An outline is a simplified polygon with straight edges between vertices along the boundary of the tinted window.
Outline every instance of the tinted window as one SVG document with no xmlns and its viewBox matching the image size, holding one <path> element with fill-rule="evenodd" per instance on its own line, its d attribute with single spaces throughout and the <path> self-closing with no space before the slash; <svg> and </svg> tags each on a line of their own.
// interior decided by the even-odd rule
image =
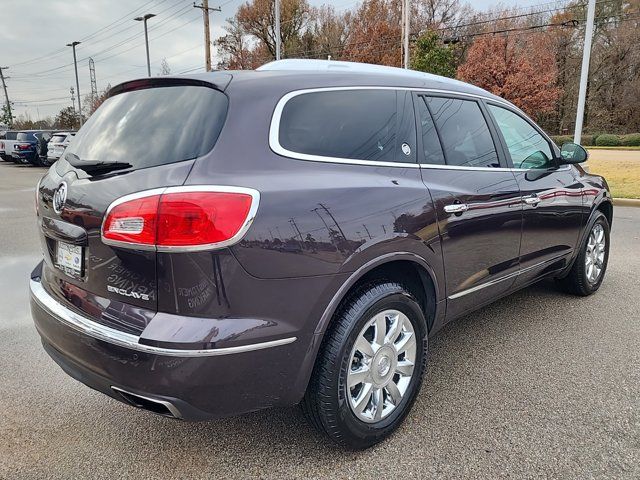
<svg viewBox="0 0 640 480">
<path fill-rule="evenodd" d="M 522 117 L 511 111 L 501 107 L 489 105 L 489 109 L 493 115 L 500 130 L 504 138 L 515 168 L 525 168 L 529 169 L 538 168 L 548 168 L 555 165 L 549 144 L 543 136 L 528 122 Z"/>
<path fill-rule="evenodd" d="M 312 155 L 362 160 L 411 162 L 415 162 L 415 120 L 410 92 L 389 90 L 344 90 L 308 93 L 295 96 L 286 103 L 282 113 L 279 130 L 279 141 L 282 147 L 294 152 Z"/>
<path fill-rule="evenodd" d="M 11 140 L 15 140 L 17 137 L 17 132 L 7 132 L 6 135 L 6 139 Z"/>
<path fill-rule="evenodd" d="M 434 123 L 426 104 L 426 98 L 423 96 L 419 96 L 417 104 L 418 112 L 420 123 L 424 156 L 420 161 L 421 163 L 434 164 L 445 164 L 445 161 L 442 149 Z"/>
<path fill-rule="evenodd" d="M 457 166 L 486 167 L 500 167 L 496 150 L 487 124 L 479 106 L 476 101 L 434 97 L 427 97 L 428 104 L 439 132 L 446 158 L 447 164 Z"/>
<path fill-rule="evenodd" d="M 196 86 L 170 86 L 124 92 L 107 99 L 89 119 L 73 139 L 67 151 L 75 154 L 82 160 L 104 160 L 130 163 L 135 168 L 155 166 L 195 158 L 209 152 L 215 144 L 226 117 L 228 101 L 224 94 L 211 88 Z"/>
</svg>

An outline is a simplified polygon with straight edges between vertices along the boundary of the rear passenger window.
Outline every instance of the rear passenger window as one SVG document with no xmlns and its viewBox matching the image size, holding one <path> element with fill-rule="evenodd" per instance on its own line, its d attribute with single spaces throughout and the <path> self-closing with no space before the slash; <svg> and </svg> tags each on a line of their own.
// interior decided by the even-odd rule
<svg viewBox="0 0 640 480">
<path fill-rule="evenodd" d="M 410 92 L 404 91 L 365 89 L 363 90 L 342 90 L 305 93 L 291 98 L 285 105 L 281 115 L 279 129 L 279 142 L 281 146 L 292 152 L 310 155 L 348 159 L 393 162 L 415 162 L 415 120 Z"/>
<path fill-rule="evenodd" d="M 426 98 L 419 95 L 417 103 L 418 114 L 420 122 L 420 132 L 422 136 L 422 144 L 424 153 L 424 157 L 419 161 L 423 163 L 441 165 L 445 164 L 445 160 L 439 138 L 431 115 L 426 104 Z"/>
<path fill-rule="evenodd" d="M 499 161 L 493 140 L 484 116 L 477 102 L 470 100 L 464 100 L 451 98 L 431 97 L 426 97 L 431 112 L 439 132 L 446 159 L 448 165 L 472 167 L 500 167 Z"/>
</svg>

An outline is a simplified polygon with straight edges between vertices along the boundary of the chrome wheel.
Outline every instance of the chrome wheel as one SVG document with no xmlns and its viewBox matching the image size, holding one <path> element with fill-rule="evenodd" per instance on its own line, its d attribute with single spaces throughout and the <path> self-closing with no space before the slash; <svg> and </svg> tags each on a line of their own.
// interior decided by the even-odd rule
<svg viewBox="0 0 640 480">
<path fill-rule="evenodd" d="M 597 282 L 603 270 L 604 266 L 606 243 L 606 238 L 604 228 L 600 223 L 596 223 L 593 228 L 589 236 L 585 256 L 585 269 L 587 280 L 592 284 Z"/>
<path fill-rule="evenodd" d="M 347 374 L 346 391 L 351 409 L 358 419 L 368 423 L 373 423 L 385 418 L 399 405 L 408 389 L 415 369 L 416 353 L 416 337 L 413 325 L 405 314 L 397 310 L 386 310 L 375 315 L 364 327 L 359 334 L 352 350 Z"/>
</svg>

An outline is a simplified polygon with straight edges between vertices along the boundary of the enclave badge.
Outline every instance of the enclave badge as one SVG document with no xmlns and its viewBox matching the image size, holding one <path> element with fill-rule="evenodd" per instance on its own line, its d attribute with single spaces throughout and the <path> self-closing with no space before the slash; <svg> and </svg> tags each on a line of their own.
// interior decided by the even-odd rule
<svg viewBox="0 0 640 480">
<path fill-rule="evenodd" d="M 52 202 L 53 204 L 53 209 L 56 213 L 60 214 L 63 208 L 67 198 L 67 186 L 66 182 L 62 182 L 54 194 Z"/>
</svg>

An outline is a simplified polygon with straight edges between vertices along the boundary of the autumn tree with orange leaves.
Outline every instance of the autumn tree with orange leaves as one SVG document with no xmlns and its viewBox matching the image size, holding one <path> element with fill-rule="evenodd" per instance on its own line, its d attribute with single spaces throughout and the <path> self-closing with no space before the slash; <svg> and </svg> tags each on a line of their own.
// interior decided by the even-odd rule
<svg viewBox="0 0 640 480">
<path fill-rule="evenodd" d="M 534 34 L 525 36 L 501 35 L 485 35 L 476 39 L 469 49 L 466 60 L 458 69 L 458 79 L 472 83 L 512 102 L 534 118 L 541 114 L 553 112 L 561 92 L 556 82 L 558 71 L 554 53 L 547 36 L 540 34 Z"/>
</svg>

